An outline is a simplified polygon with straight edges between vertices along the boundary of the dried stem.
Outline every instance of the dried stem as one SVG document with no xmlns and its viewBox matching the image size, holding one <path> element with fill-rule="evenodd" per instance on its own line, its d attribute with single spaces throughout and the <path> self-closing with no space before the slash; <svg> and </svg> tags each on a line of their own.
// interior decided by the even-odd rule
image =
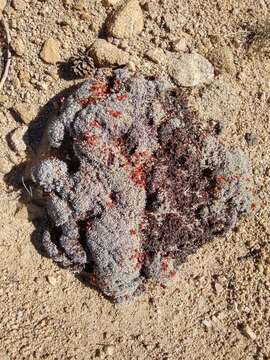
<svg viewBox="0 0 270 360">
<path fill-rule="evenodd" d="M 7 23 L 3 16 L 2 21 L 2 23 L 4 27 L 6 33 L 7 51 L 5 66 L 4 72 L 0 82 L 0 90 L 2 89 L 5 82 L 8 76 L 10 66 L 11 62 L 11 55 L 10 48 L 11 40 L 9 28 Z"/>
</svg>

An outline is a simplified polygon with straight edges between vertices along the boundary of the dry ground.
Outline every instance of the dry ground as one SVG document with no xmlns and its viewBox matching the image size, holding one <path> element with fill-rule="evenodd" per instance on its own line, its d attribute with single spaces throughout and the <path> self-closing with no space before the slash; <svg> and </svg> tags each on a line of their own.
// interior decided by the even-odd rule
<svg viewBox="0 0 270 360">
<path fill-rule="evenodd" d="M 98 0 L 32 0 L 16 1 L 15 7 L 7 6 L 6 13 L 13 41 L 20 38 L 24 45 L 22 56 L 13 55 L 11 73 L 0 98 L 0 150 L 1 154 L 0 213 L 0 359 L 76 359 L 111 358 L 115 359 L 232 360 L 270 359 L 270 270 L 269 221 L 270 147 L 269 142 L 270 124 L 269 120 L 270 94 L 270 61 L 266 54 L 256 49 L 248 51 L 245 43 L 253 28 L 265 23 L 270 12 L 269 0 L 167 0 L 140 1 L 144 8 L 145 26 L 143 33 L 126 44 L 117 43 L 129 52 L 137 69 L 146 74 L 166 74 L 165 68 L 148 60 L 145 55 L 149 48 L 158 47 L 171 51 L 173 43 L 186 33 L 190 47 L 211 60 L 217 69 L 214 83 L 204 88 L 193 90 L 191 102 L 205 120 L 221 120 L 225 123 L 224 139 L 246 149 L 250 154 L 258 200 L 257 212 L 254 218 L 244 219 L 230 236 L 216 240 L 203 248 L 183 266 L 175 283 L 166 289 L 151 284 L 146 294 L 133 303 L 124 305 L 113 305 L 96 292 L 86 287 L 70 273 L 60 269 L 49 260 L 39 254 L 31 240 L 31 235 L 35 229 L 26 207 L 19 201 L 20 193 L 7 183 L 4 175 L 24 160 L 9 149 L 6 135 L 21 124 L 12 115 L 12 108 L 22 102 L 31 104 L 37 114 L 47 102 L 57 94 L 76 82 L 57 75 L 57 65 L 46 65 L 38 56 L 43 43 L 50 36 L 60 41 L 63 62 L 96 39 L 110 10 Z M 248 147 L 244 137 L 248 131 L 257 136 L 257 143 Z"/>
</svg>

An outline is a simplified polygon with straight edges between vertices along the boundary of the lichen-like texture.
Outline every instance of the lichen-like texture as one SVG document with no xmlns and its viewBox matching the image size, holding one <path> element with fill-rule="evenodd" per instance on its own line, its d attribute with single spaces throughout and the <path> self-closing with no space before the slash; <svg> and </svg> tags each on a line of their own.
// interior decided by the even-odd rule
<svg viewBox="0 0 270 360">
<path fill-rule="evenodd" d="M 252 181 L 246 156 L 240 151 L 228 151 L 212 130 L 202 129 L 196 116 L 188 110 L 185 98 L 180 89 L 172 88 L 167 82 L 129 74 L 125 69 L 113 71 L 112 77 L 98 74 L 94 78 L 83 83 L 64 103 L 59 117 L 48 125 L 49 150 L 47 158 L 42 160 L 32 171 L 33 179 L 46 195 L 47 227 L 43 234 L 42 243 L 49 257 L 62 266 L 86 274 L 89 282 L 113 301 L 118 302 L 131 299 L 143 291 L 145 281 L 150 278 L 163 283 L 174 278 L 176 271 L 189 255 L 215 236 L 223 235 L 233 228 L 240 214 L 251 211 L 254 205 L 252 198 Z"/>
</svg>

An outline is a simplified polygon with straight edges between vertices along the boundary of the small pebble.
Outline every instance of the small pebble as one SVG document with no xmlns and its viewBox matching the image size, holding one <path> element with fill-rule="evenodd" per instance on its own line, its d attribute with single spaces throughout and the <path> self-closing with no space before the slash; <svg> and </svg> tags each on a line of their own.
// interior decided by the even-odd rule
<svg viewBox="0 0 270 360">
<path fill-rule="evenodd" d="M 150 49 L 146 54 L 146 57 L 151 60 L 155 63 L 158 64 L 162 64 L 166 63 L 167 59 L 165 54 L 163 50 L 160 48 Z"/>
<path fill-rule="evenodd" d="M 4 9 L 7 3 L 7 0 L 0 0 L 0 11 L 1 13 Z"/>
<path fill-rule="evenodd" d="M 86 12 L 84 12 L 82 11 L 79 16 L 80 16 L 80 19 L 85 21 L 89 21 L 92 20 L 92 15 Z"/>
<path fill-rule="evenodd" d="M 127 65 L 129 70 L 132 72 L 135 72 L 136 70 L 136 65 L 133 61 L 129 61 Z"/>
<path fill-rule="evenodd" d="M 25 311 L 23 310 L 18 310 L 16 313 L 16 318 L 17 320 L 21 320 L 23 318 Z"/>
<path fill-rule="evenodd" d="M 12 43 L 12 48 L 16 55 L 20 56 L 21 58 L 24 55 L 26 50 L 24 41 L 20 38 L 16 38 Z"/>
<path fill-rule="evenodd" d="M 12 0 L 12 7 L 16 10 L 21 11 L 25 8 L 26 4 L 25 0 Z"/>
<path fill-rule="evenodd" d="M 47 278 L 46 278 L 49 284 L 53 286 L 56 286 L 57 284 L 57 278 L 56 278 L 52 276 L 47 276 Z"/>
<path fill-rule="evenodd" d="M 31 79 L 30 74 L 30 72 L 25 70 L 20 70 L 18 74 L 18 77 L 20 81 L 23 86 L 28 86 Z"/>
<path fill-rule="evenodd" d="M 59 42 L 53 38 L 48 38 L 44 43 L 42 49 L 40 53 L 40 58 L 45 62 L 49 64 L 55 64 L 61 61 L 61 57 L 59 49 Z"/>
<path fill-rule="evenodd" d="M 4 104 L 4 103 L 8 102 L 9 98 L 7 95 L 0 95 L 0 104 Z"/>
<path fill-rule="evenodd" d="M 175 16 L 169 13 L 163 15 L 164 23 L 164 27 L 165 27 L 167 31 L 172 32 L 176 31 L 178 23 L 178 22 L 175 17 Z"/>
<path fill-rule="evenodd" d="M 121 0 L 104 0 L 104 5 L 107 6 L 114 6 L 118 4 L 118 2 L 119 4 Z"/>
<path fill-rule="evenodd" d="M 37 114 L 37 109 L 33 105 L 24 103 L 18 103 L 14 108 L 14 110 L 17 116 L 19 116 L 20 119 L 23 123 L 28 124 L 34 119 Z"/>
<path fill-rule="evenodd" d="M 109 35 L 121 39 L 125 38 L 129 39 L 138 34 L 143 30 L 144 24 L 144 18 L 143 13 L 138 0 L 129 0 L 128 2 L 123 4 L 114 14 L 109 20 L 107 27 Z"/>
<path fill-rule="evenodd" d="M 180 52 L 185 52 L 187 49 L 187 42 L 185 38 L 183 38 L 174 43 L 174 50 Z"/>
<path fill-rule="evenodd" d="M 257 263 L 256 266 L 256 270 L 257 268 L 258 272 L 263 273 L 264 271 L 264 267 L 262 263 Z"/>
<path fill-rule="evenodd" d="M 125 52 L 123 50 L 119 49 L 114 45 L 102 39 L 97 39 L 99 40 L 96 40 L 92 47 L 92 55 L 96 66 L 119 66 L 127 64 L 129 60 L 129 55 Z"/>
<path fill-rule="evenodd" d="M 244 335 L 252 340 L 256 340 L 257 336 L 256 335 L 253 331 L 249 326 L 250 325 L 245 324 L 247 325 L 243 325 L 242 328 L 242 330 Z"/>
<path fill-rule="evenodd" d="M 114 354 L 115 348 L 113 345 L 108 345 L 104 346 L 104 349 L 103 349 L 106 355 L 111 356 Z"/>
<path fill-rule="evenodd" d="M 3 174 L 7 174 L 12 168 L 13 164 L 9 161 L 3 157 L 1 155 L 0 160 L 0 173 Z"/>
<path fill-rule="evenodd" d="M 28 128 L 26 127 L 28 126 L 22 126 L 17 128 L 11 133 L 10 138 L 11 146 L 14 151 L 18 154 L 20 155 L 25 152 L 27 148 L 24 138 Z"/>
<path fill-rule="evenodd" d="M 120 44 L 120 46 L 123 50 L 127 50 L 129 46 L 129 42 L 128 39 L 123 39 Z"/>
<path fill-rule="evenodd" d="M 213 285 L 215 293 L 217 294 L 215 295 L 220 295 L 223 291 L 223 287 L 220 283 L 216 282 L 213 284 Z"/>
<path fill-rule="evenodd" d="M 199 86 L 205 84 L 209 84 L 214 78 L 214 69 L 212 65 L 209 61 L 199 54 L 195 53 L 185 54 L 179 59 L 172 60 L 169 70 L 170 74 L 177 85 L 190 87 Z"/>
<path fill-rule="evenodd" d="M 204 319 L 203 321 L 202 319 L 202 324 L 207 328 L 211 328 L 212 326 L 212 322 L 210 320 Z"/>
<path fill-rule="evenodd" d="M 182 33 L 180 36 L 180 38 L 176 40 L 173 44 L 173 47 L 174 51 L 179 52 L 186 52 L 192 44 L 192 38 L 189 34 L 185 33 Z"/>
</svg>

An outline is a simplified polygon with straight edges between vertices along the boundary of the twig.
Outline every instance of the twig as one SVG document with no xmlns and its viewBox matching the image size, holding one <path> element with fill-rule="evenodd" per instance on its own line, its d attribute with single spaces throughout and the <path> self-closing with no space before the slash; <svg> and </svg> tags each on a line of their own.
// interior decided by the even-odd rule
<svg viewBox="0 0 270 360">
<path fill-rule="evenodd" d="M 22 175 L 22 183 L 25 189 L 30 196 L 31 197 L 33 197 L 32 189 L 30 185 L 29 188 L 29 190 L 27 187 L 24 181 L 24 177 Z"/>
<path fill-rule="evenodd" d="M 3 16 L 2 21 L 2 23 L 4 27 L 6 33 L 7 49 L 7 55 L 4 72 L 2 78 L 0 82 L 0 90 L 1 90 L 7 78 L 11 62 L 11 54 L 10 49 L 11 39 L 8 25 Z"/>
</svg>

